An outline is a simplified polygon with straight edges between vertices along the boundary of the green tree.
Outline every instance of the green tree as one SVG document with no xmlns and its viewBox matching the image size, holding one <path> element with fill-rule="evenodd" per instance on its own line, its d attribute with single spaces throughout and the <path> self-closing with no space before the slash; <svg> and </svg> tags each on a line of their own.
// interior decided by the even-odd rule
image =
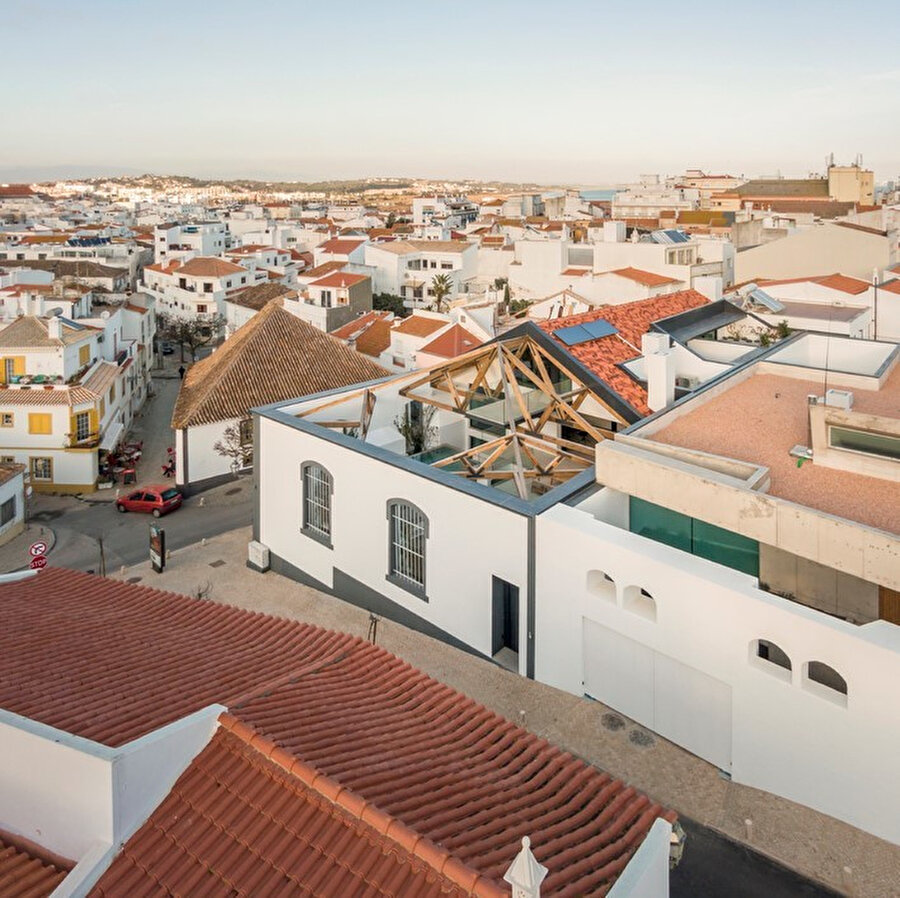
<svg viewBox="0 0 900 898">
<path fill-rule="evenodd" d="M 433 307 L 435 312 L 441 312 L 444 299 L 453 291 L 453 285 L 452 280 L 448 274 L 437 274 L 432 278 L 431 287 L 434 297 L 434 302 Z"/>
</svg>

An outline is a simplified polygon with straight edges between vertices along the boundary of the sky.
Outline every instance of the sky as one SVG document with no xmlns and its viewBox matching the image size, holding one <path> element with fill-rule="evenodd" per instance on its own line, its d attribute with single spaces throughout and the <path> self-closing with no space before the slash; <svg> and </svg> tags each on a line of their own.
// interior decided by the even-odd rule
<svg viewBox="0 0 900 898">
<path fill-rule="evenodd" d="M 154 0 L 0 0 L 4 100 L 0 117 L 0 180 L 147 172 L 212 177 L 313 180 L 382 176 L 520 181 L 605 186 L 633 180 L 640 173 L 674 174 L 688 167 L 729 174 L 802 176 L 824 168 L 826 154 L 851 162 L 858 152 L 880 181 L 900 176 L 900 23 L 895 0 L 762 0 L 737 4 L 734 0 L 510 2 L 499 0 L 437 2 L 265 0 Z"/>
</svg>

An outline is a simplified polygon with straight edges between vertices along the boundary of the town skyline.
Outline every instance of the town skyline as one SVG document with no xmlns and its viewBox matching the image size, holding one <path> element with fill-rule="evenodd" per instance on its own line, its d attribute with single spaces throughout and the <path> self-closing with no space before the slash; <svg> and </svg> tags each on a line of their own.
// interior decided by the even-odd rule
<svg viewBox="0 0 900 898">
<path fill-rule="evenodd" d="M 138 4 L 123 6 L 99 0 L 88 17 L 55 0 L 46 0 L 36 16 L 34 3 L 7 4 L 7 71 L 28 74 L 28 90 L 11 92 L 4 117 L 15 124 L 0 143 L 0 173 L 73 166 L 110 171 L 177 171 L 206 177 L 339 178 L 400 171 L 413 177 L 577 183 L 625 181 L 666 161 L 676 170 L 701 164 L 739 176 L 785 171 L 799 176 L 819 167 L 826 151 L 847 162 L 861 152 L 880 178 L 894 178 L 900 168 L 900 68 L 872 47 L 874 20 L 886 47 L 897 30 L 886 2 L 867 0 L 841 25 L 821 4 L 759 5 L 751 21 L 724 19 L 721 5 L 697 2 L 687 23 L 679 9 L 653 1 L 645 5 L 646 20 L 600 4 L 574 3 L 565 19 L 537 5 L 457 3 L 452 19 L 402 1 L 352 11 L 336 39 L 331 9 L 270 3 L 249 38 L 241 5 L 227 1 L 210 17 L 205 9 L 161 2 L 149 19 Z M 739 30 L 744 49 L 738 53 L 728 35 Z M 34 47 L 41 47 L 41 65 L 34 66 Z M 321 40 L 304 41 L 305 34 L 325 35 Z"/>
</svg>

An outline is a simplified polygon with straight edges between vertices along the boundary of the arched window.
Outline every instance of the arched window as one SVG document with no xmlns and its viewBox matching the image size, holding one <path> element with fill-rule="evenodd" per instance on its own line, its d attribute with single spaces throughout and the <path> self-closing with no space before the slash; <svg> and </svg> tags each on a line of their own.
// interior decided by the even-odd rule
<svg viewBox="0 0 900 898">
<path fill-rule="evenodd" d="M 594 595 L 614 604 L 616 603 L 616 585 L 612 577 L 604 571 L 600 570 L 589 570 L 587 574 L 587 588 Z"/>
<path fill-rule="evenodd" d="M 407 501 L 395 499 L 387 502 L 387 516 L 389 524 L 389 554 L 387 579 L 421 598 L 425 600 L 426 570 L 426 548 L 429 526 L 427 517 L 418 507 Z"/>
<path fill-rule="evenodd" d="M 301 467 L 302 491 L 302 533 L 329 546 L 331 545 L 332 523 L 332 503 L 333 481 L 329 472 L 320 464 L 313 462 L 304 462 Z"/>
<path fill-rule="evenodd" d="M 811 690 L 840 704 L 846 705 L 848 686 L 846 680 L 834 668 L 823 662 L 814 660 L 804 663 L 804 685 Z"/>
<path fill-rule="evenodd" d="M 756 656 L 761 659 L 767 661 L 788 671 L 792 671 L 792 664 L 788 655 L 776 643 L 763 639 L 755 640 Z"/>
<path fill-rule="evenodd" d="M 623 607 L 627 610 L 651 621 L 656 621 L 657 615 L 657 606 L 656 601 L 652 595 L 645 589 L 635 586 L 629 586 L 625 588 L 623 596 Z"/>
</svg>

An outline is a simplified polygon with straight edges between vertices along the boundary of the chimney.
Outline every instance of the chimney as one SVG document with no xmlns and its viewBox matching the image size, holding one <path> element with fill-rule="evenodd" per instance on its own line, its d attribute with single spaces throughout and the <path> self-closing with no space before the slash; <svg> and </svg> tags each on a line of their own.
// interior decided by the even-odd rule
<svg viewBox="0 0 900 898">
<path fill-rule="evenodd" d="M 524 836 L 521 843 L 522 847 L 504 875 L 504 880 L 512 886 L 512 898 L 540 898 L 540 887 L 548 872 L 547 868 L 540 864 L 536 859 L 530 849 L 530 840 L 528 836 Z"/>
<path fill-rule="evenodd" d="M 618 220 L 613 221 L 606 221 L 603 225 L 603 242 L 621 243 L 625 242 L 626 234 L 626 226 L 624 221 Z"/>
<path fill-rule="evenodd" d="M 641 349 L 644 361 L 647 382 L 648 406 L 654 413 L 674 402 L 675 392 L 675 359 L 669 344 L 669 335 L 650 331 L 642 336 Z"/>
<path fill-rule="evenodd" d="M 722 299 L 723 291 L 723 281 L 721 277 L 709 275 L 700 277 L 694 279 L 693 289 L 705 296 L 712 302 L 716 302 Z"/>
<path fill-rule="evenodd" d="M 59 317 L 54 316 L 48 319 L 47 325 L 48 337 L 51 339 L 62 339 L 62 323 Z"/>
</svg>

